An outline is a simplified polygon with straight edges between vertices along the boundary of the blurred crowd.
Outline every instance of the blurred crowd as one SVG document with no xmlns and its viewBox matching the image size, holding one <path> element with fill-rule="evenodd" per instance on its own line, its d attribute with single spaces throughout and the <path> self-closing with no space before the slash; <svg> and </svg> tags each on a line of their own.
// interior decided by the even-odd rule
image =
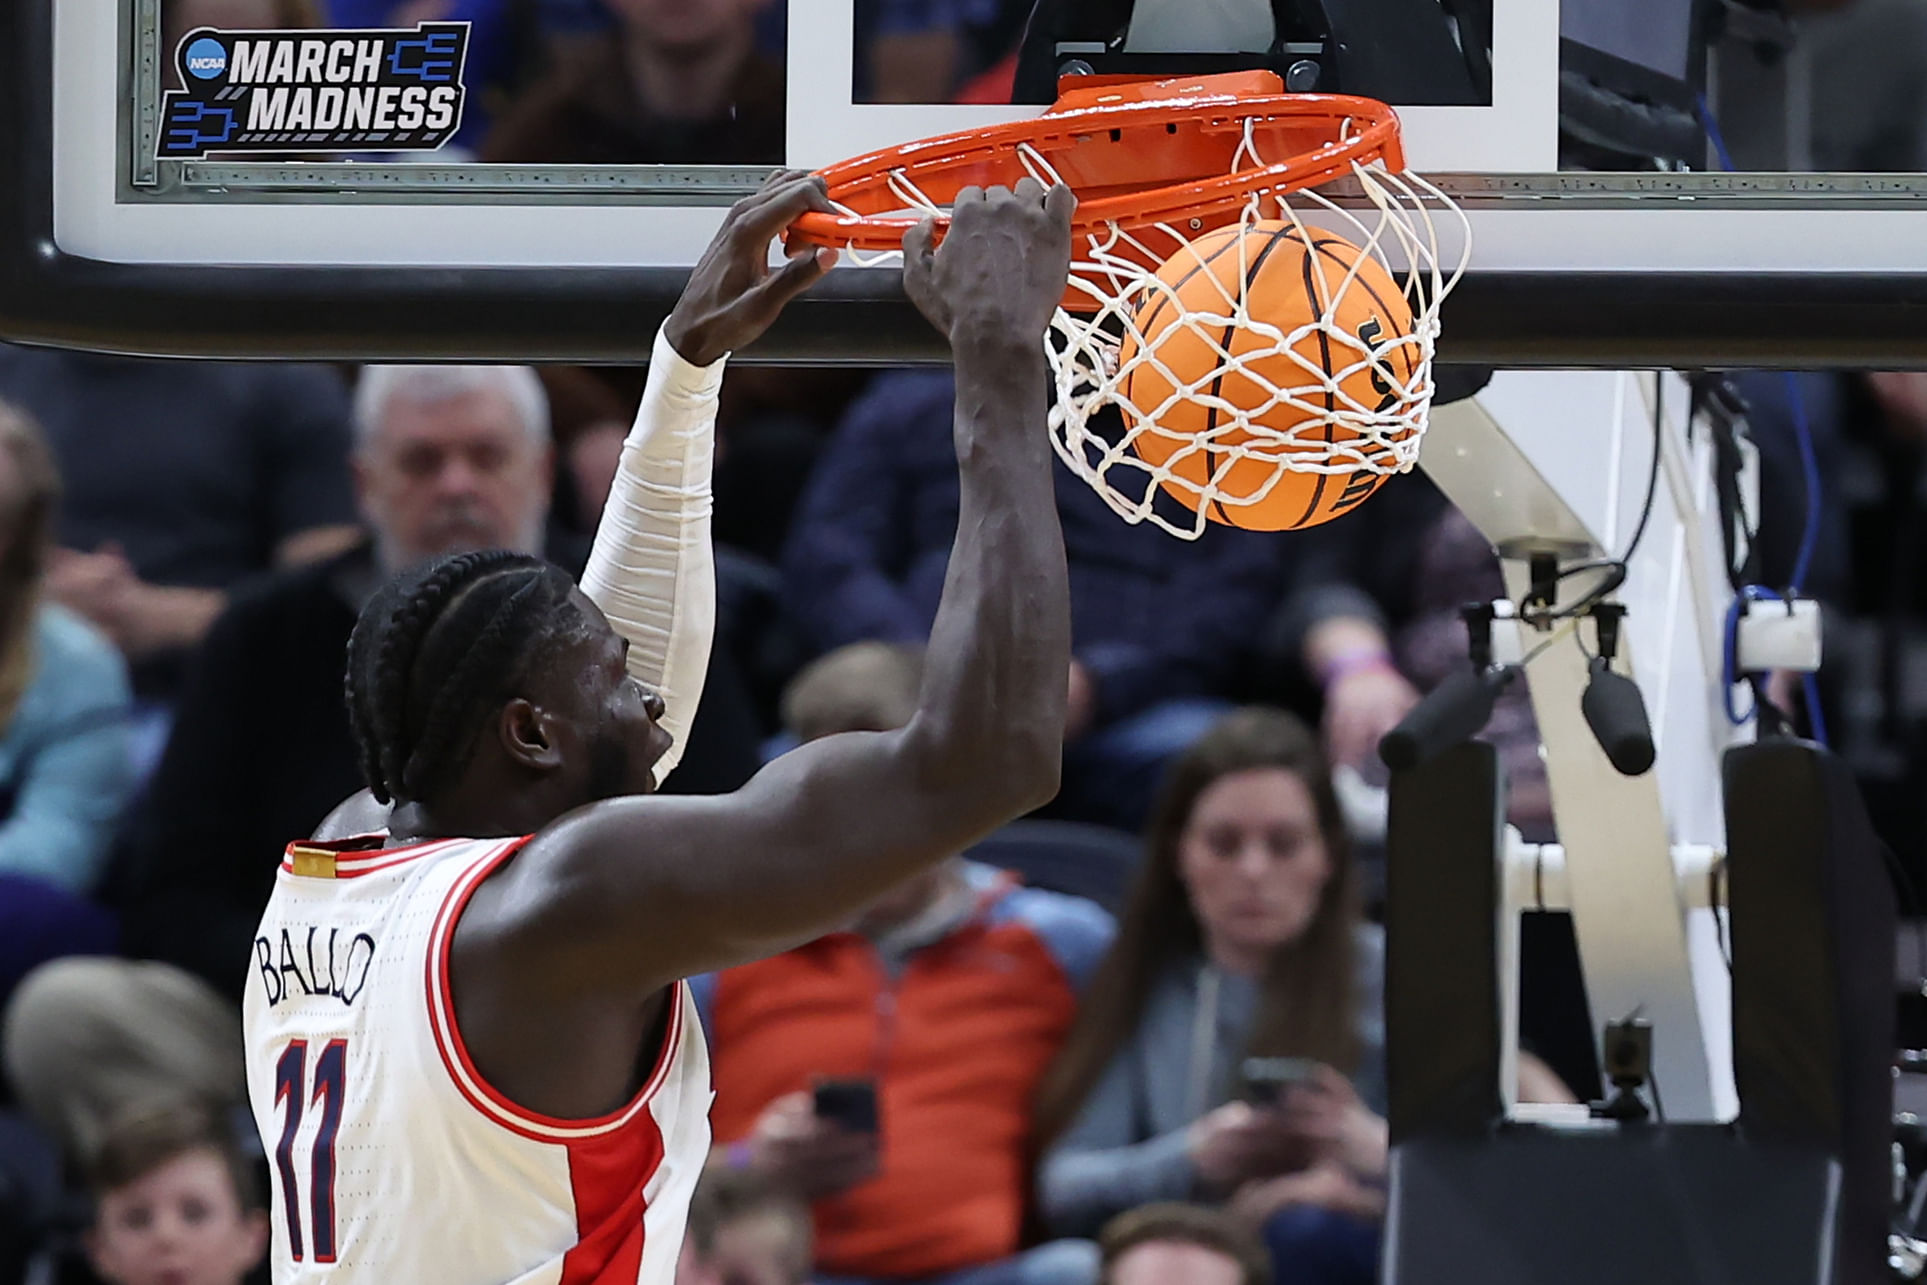
<svg viewBox="0 0 1927 1285">
<path fill-rule="evenodd" d="M 1109 1250 L 1113 1220 L 1171 1204 L 1158 1231 L 1243 1273 L 1264 1253 L 1335 1282 L 1372 1277 L 1386 1158 L 1381 956 L 1370 845 L 1356 840 L 1330 766 L 1369 795 L 1371 746 L 1446 659 L 1455 603 L 1496 590 L 1496 567 L 1466 523 L 1416 478 L 1383 497 L 1402 538 L 1281 540 L 1223 529 L 1194 544 L 1124 525 L 1068 475 L 1060 484 L 1076 629 L 1064 793 L 1052 806 L 892 893 L 842 930 L 783 955 L 696 982 L 714 1059 L 716 1154 L 685 1273 L 694 1280 L 1086 1284 L 1151 1250 Z M 301 960 L 260 955 L 254 933 L 283 850 L 361 784 L 341 696 L 343 650 L 358 609 L 385 577 L 441 552 L 507 546 L 579 570 L 612 462 L 563 445 L 560 407 L 599 372 L 501 367 L 187 363 L 0 346 L 0 771 L 7 815 L 0 827 L 0 1051 L 15 1113 L 0 1146 L 37 1140 L 55 1192 L 91 1192 L 96 1215 L 9 1210 L 55 1244 L 67 1226 L 70 1280 L 146 1281 L 175 1255 L 252 1263 L 260 1243 L 254 1176 L 224 1134 L 242 1089 L 236 1001 L 252 969 L 304 986 Z M 896 729 L 910 717 L 958 506 L 948 375 L 873 371 L 823 377 L 738 370 L 719 427 L 720 622 L 706 693 L 670 791 L 726 792 L 793 744 L 844 731 Z"/>
<path fill-rule="evenodd" d="M 697 981 L 715 1076 L 715 1153 L 693 1210 L 681 1285 L 1093 1285 L 1361 1285 L 1376 1278 L 1386 1171 L 1378 737 L 1466 658 L 1459 605 L 1503 592 L 1491 548 L 1421 475 L 1396 478 L 1359 515 L 1288 537 L 1214 527 L 1193 544 L 1122 523 L 1079 481 L 1058 476 L 1075 625 L 1061 798 L 890 896 L 841 930 L 784 955 Z M 219 1285 L 258 1278 L 266 1236 L 259 1144 L 243 1124 L 238 998 L 249 969 L 301 969 L 254 951 L 280 852 L 362 784 L 341 695 L 344 644 L 359 609 L 385 577 L 442 552 L 507 546 L 579 572 L 642 386 L 635 369 L 317 366 L 148 360 L 0 346 L 0 1280 Z M 721 616 L 704 700 L 671 792 L 728 792 L 789 746 L 842 731 L 892 729 L 908 718 L 957 516 L 950 377 L 942 372 L 737 368 L 724 388 L 715 486 Z M 483 161 L 778 164 L 783 152 L 785 5 L 749 0 L 167 0 L 169 42 L 191 27 L 388 26 L 445 18 L 474 22 L 468 78 L 480 91 L 457 146 Z M 1904 865 L 1921 870 L 1922 673 L 1927 384 L 1917 375 L 1741 376 L 1764 466 L 1763 581 L 1783 583 L 1802 532 L 1798 421 L 1817 437 L 1827 513 L 1810 582 L 1836 629 L 1824 696 Z M 858 0 L 857 94 L 868 101 L 1006 100 L 1028 4 L 1012 0 Z M 1527 992 L 1521 1096 L 1567 1102 L 1600 1092 L 1577 982 Z M 1530 839 L 1553 837 L 1538 736 L 1523 693 L 1512 692 L 1488 728 L 1509 769 L 1511 819 Z M 1547 914 L 1527 934 L 1537 977 L 1573 975 L 1571 930 Z"/>
</svg>

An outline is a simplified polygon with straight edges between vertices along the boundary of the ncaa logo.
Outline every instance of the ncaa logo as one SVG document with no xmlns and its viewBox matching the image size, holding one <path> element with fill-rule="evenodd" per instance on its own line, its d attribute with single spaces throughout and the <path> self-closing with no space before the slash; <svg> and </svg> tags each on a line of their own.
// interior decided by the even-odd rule
<svg viewBox="0 0 1927 1285">
<path fill-rule="evenodd" d="M 225 74 L 228 66 L 228 52 L 223 44 L 215 39 L 203 37 L 189 45 L 185 54 L 185 67 L 189 75 L 202 80 L 216 79 Z"/>
</svg>

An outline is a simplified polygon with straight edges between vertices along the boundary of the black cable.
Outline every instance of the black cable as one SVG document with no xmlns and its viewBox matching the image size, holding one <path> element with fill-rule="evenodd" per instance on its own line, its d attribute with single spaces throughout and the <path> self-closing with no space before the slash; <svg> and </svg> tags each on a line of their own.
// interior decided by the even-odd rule
<svg viewBox="0 0 1927 1285">
<path fill-rule="evenodd" d="M 1664 431 L 1664 372 L 1656 375 L 1653 411 L 1653 446 L 1646 489 L 1639 520 L 1624 552 L 1616 558 L 1596 559 L 1574 564 L 1560 570 L 1557 578 L 1562 581 L 1572 576 L 1592 571 L 1603 571 L 1607 573 L 1601 583 L 1576 602 L 1545 617 L 1548 622 L 1561 620 L 1584 614 L 1622 586 L 1627 578 L 1630 560 L 1636 552 L 1648 527 L 1656 498 Z"/>
<path fill-rule="evenodd" d="M 1663 397 L 1665 382 L 1664 372 L 1656 373 L 1653 412 L 1653 449 L 1646 491 L 1640 518 L 1626 550 L 1618 560 L 1622 566 L 1627 565 L 1643 539 L 1654 505 L 1662 451 L 1664 422 Z"/>
<path fill-rule="evenodd" d="M 1726 572 L 1730 588 L 1737 596 L 1749 581 L 1757 578 L 1753 566 L 1758 544 L 1758 528 L 1749 526 L 1740 487 L 1744 464 L 1739 427 L 1750 408 L 1723 376 L 1705 372 L 1693 378 L 1694 403 L 1689 412 L 1689 422 L 1705 410 L 1709 421 L 1714 452 L 1714 484 Z"/>
</svg>

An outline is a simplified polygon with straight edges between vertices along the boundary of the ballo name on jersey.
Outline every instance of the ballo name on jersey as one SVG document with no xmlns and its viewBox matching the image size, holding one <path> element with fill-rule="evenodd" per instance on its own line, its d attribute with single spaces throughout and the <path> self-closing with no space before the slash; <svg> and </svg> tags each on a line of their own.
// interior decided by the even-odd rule
<svg viewBox="0 0 1927 1285">
<path fill-rule="evenodd" d="M 462 92 L 452 84 L 432 86 L 380 84 L 387 42 L 377 39 L 329 39 L 252 41 L 236 39 L 229 64 L 229 85 L 249 87 L 246 128 L 252 131 L 361 129 L 366 130 L 448 130 L 456 123 Z"/>
<path fill-rule="evenodd" d="M 255 941 L 255 961 L 267 1002 L 272 1007 L 288 1000 L 317 997 L 330 998 L 351 1006 L 365 989 L 377 947 L 376 939 L 366 931 L 349 933 L 341 928 L 309 926 L 306 930 L 282 928 L 277 936 L 258 936 Z"/>
</svg>

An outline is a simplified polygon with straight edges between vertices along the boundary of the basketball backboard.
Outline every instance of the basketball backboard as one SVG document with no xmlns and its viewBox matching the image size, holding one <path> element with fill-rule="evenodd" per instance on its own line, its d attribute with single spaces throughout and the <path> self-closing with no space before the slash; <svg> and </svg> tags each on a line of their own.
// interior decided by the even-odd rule
<svg viewBox="0 0 1927 1285">
<path fill-rule="evenodd" d="M 877 147 L 1041 110 L 1007 101 L 1030 79 L 1117 59 L 1202 66 L 1227 56 L 1165 52 L 1148 24 L 1135 35 L 1044 28 L 1055 9 L 1084 14 L 1103 5 L 1041 4 L 1024 50 L 945 103 L 880 102 L 863 53 L 868 0 L 770 0 L 763 38 L 787 69 L 779 127 L 762 150 L 721 165 L 484 164 L 445 148 L 369 158 L 371 129 L 323 138 L 272 115 L 216 130 L 243 74 L 272 79 L 262 40 L 227 67 L 245 33 L 206 32 L 193 69 L 183 22 L 196 0 L 18 0 L 0 8 L 0 44 L 16 62 L 0 107 L 0 333 L 25 340 L 153 353 L 588 360 L 636 360 L 727 205 L 779 164 L 812 168 Z M 1461 200 L 1471 218 L 1472 274 L 1447 306 L 1443 357 L 1508 365 L 1917 364 L 1927 349 L 1927 179 L 1917 175 L 1716 173 L 1695 131 L 1694 100 L 1726 64 L 1712 33 L 1777 0 L 1564 0 L 1432 0 L 1318 0 L 1326 44 L 1279 29 L 1272 51 L 1306 87 L 1340 74 L 1399 103 L 1411 164 Z M 913 318 L 889 269 L 850 266 L 836 272 L 749 357 L 803 361 L 940 361 L 938 340 Z M 1417 12 L 1439 15 L 1454 78 L 1406 83 L 1394 74 L 1440 56 L 1408 41 Z M 1624 141 L 1674 168 L 1607 171 Z M 187 85 L 205 135 L 166 103 L 169 84 Z M 308 153 L 251 152 L 278 125 Z M 392 40 L 431 42 L 436 32 L 409 28 Z M 1337 49 L 1380 53 L 1348 68 Z M 466 39 L 443 33 L 458 64 Z M 1138 17 L 1150 24 L 1158 3 L 1140 0 Z"/>
</svg>

